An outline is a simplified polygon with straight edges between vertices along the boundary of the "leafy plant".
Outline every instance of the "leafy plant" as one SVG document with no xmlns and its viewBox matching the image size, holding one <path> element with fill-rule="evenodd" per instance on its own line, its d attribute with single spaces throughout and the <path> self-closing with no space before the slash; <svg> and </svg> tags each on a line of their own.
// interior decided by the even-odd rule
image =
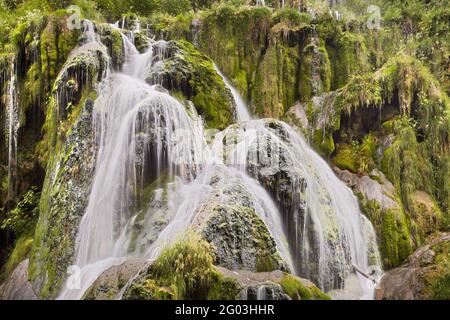
<svg viewBox="0 0 450 320">
<path fill-rule="evenodd" d="M 33 186 L 24 194 L 19 202 L 15 208 L 8 212 L 2 222 L 0 227 L 5 230 L 9 230 L 13 232 L 17 235 L 21 234 L 33 228 L 39 213 L 38 204 L 40 196 L 37 187 Z"/>
</svg>

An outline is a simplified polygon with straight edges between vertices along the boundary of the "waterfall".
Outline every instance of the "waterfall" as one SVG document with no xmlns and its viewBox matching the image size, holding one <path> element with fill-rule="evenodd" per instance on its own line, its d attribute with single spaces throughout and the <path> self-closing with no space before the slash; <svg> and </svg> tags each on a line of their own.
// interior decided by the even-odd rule
<svg viewBox="0 0 450 320">
<path fill-rule="evenodd" d="M 222 78 L 227 87 L 229 88 L 235 101 L 236 105 L 237 118 L 239 122 L 251 120 L 251 116 L 248 110 L 247 106 L 242 97 L 238 92 L 231 84 L 229 81 L 223 74 L 215 64 L 214 63 L 214 67 L 216 71 Z"/>
<path fill-rule="evenodd" d="M 256 0 L 256 5 L 259 6 L 265 7 L 265 0 Z"/>
<path fill-rule="evenodd" d="M 144 74 L 136 71 L 141 70 L 142 57 L 150 66 L 155 60 L 155 53 L 159 47 L 157 43 L 142 55 L 137 55 L 137 50 L 129 50 L 128 64 L 124 66 L 123 73 L 112 73 L 98 86 L 99 95 L 94 105 L 94 124 L 99 148 L 98 157 L 92 189 L 87 209 L 81 221 L 77 241 L 77 252 L 76 265 L 80 267 L 83 286 L 80 290 L 64 290 L 60 298 L 80 298 L 84 291 L 100 273 L 108 267 L 122 261 L 127 255 L 126 237 L 120 236 L 128 230 L 134 209 L 140 205 L 146 187 L 153 183 L 163 172 L 169 176 L 177 176 L 187 181 L 194 179 L 197 173 L 197 165 L 201 164 L 204 150 L 203 125 L 199 118 L 195 121 L 188 116 L 184 106 L 159 87 L 147 84 L 144 80 Z"/>
<path fill-rule="evenodd" d="M 153 42 L 145 53 L 139 54 L 131 40 L 122 33 L 126 57 L 122 72 L 108 74 L 97 87 L 98 95 L 94 105 L 93 120 L 98 148 L 96 168 L 88 204 L 80 223 L 75 250 L 75 263 L 80 269 L 80 287 L 73 289 L 66 285 L 60 294 L 59 299 L 79 299 L 102 272 L 133 257 L 155 259 L 163 248 L 173 243 L 192 226 L 213 189 L 211 182 L 218 174 L 221 178 L 216 187 L 223 188 L 237 181 L 248 191 L 252 207 L 265 223 L 274 239 L 280 255 L 292 272 L 309 277 L 325 290 L 348 288 L 346 280 L 353 275 L 357 280 L 357 296 L 370 297 L 371 292 L 362 278 L 353 272 L 353 265 L 366 272 L 369 265 L 369 239 L 374 239 L 373 230 L 360 212 L 355 196 L 334 174 L 325 161 L 316 154 L 293 128 L 280 121 L 252 120 L 245 103 L 236 90 L 216 67 L 236 101 L 239 122 L 216 134 L 212 143 L 207 145 L 202 121 L 191 104 L 183 105 L 160 86 L 157 78 L 153 84 L 147 83 L 149 75 L 161 68 L 165 56 L 166 41 Z M 261 175 L 275 174 L 263 161 L 282 159 L 292 174 L 290 188 L 292 199 L 282 199 L 261 180 Z M 274 124 L 281 129 L 278 133 L 272 129 Z M 274 152 L 279 149 L 285 151 L 278 155 Z"/>
<path fill-rule="evenodd" d="M 343 182 L 339 180 L 326 162 L 315 152 L 311 149 L 303 137 L 287 124 L 279 121 L 280 127 L 278 132 L 269 127 L 266 120 L 252 120 L 240 125 L 236 133 L 236 127 L 230 127 L 218 136 L 213 149 L 217 157 L 223 159 L 225 163 L 257 177 L 254 167 L 260 165 L 263 160 L 259 148 L 262 146 L 273 153 L 277 149 L 287 150 L 287 154 L 278 155 L 278 159 L 271 154 L 272 162 L 267 165 L 264 170 L 277 169 L 281 157 L 290 157 L 292 167 L 296 169 L 303 181 L 294 181 L 290 187 L 294 194 L 304 194 L 302 199 L 287 199 L 279 199 L 279 205 L 285 218 L 284 222 L 295 268 L 298 274 L 306 278 L 314 280 L 323 290 L 343 289 L 356 290 L 352 295 L 367 298 L 373 298 L 373 287 L 363 276 L 354 272 L 354 266 L 366 271 L 371 270 L 381 273 L 381 265 L 376 242 L 369 239 L 375 239 L 375 231 L 370 223 L 360 210 L 357 198 Z M 229 150 L 223 148 L 222 141 L 229 131 L 241 140 Z M 248 110 L 236 91 L 216 67 L 217 70 L 233 93 L 239 110 Z M 375 256 L 368 257 L 368 252 L 375 252 Z M 357 284 L 350 284 L 355 276 Z M 243 119 L 242 113 L 238 118 Z"/>
<path fill-rule="evenodd" d="M 17 148 L 18 132 L 20 124 L 19 113 L 18 98 L 16 78 L 16 70 L 15 63 L 13 60 L 11 67 L 11 72 L 7 90 L 8 92 L 6 107 L 6 136 L 8 152 L 8 198 L 12 200 L 15 196 L 16 190 L 16 184 L 15 180 L 17 175 Z"/>
</svg>

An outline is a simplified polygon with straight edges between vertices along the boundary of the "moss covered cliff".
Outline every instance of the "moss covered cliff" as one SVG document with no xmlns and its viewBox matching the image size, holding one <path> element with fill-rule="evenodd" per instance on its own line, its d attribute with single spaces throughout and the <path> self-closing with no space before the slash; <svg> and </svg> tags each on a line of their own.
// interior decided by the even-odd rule
<svg viewBox="0 0 450 320">
<path fill-rule="evenodd" d="M 320 0 L 288 1 L 265 1 L 266 6 L 257 6 L 254 0 L 212 1 L 148 0 L 106 1 L 0 0 L 0 24 L 4 26 L 0 35 L 0 211 L 0 249 L 1 279 L 7 279 L 19 263 L 29 257 L 29 279 L 40 298 L 54 298 L 58 293 L 68 266 L 73 260 L 77 227 L 86 207 L 95 163 L 96 146 L 91 124 L 97 85 L 109 70 L 120 71 L 125 61 L 125 44 L 115 22 L 126 32 L 132 32 L 137 49 L 143 53 L 151 41 L 162 39 L 167 41 L 160 73 L 149 75 L 149 82 L 157 82 L 186 105 L 191 101 L 207 127 L 222 130 L 236 121 L 235 106 L 230 92 L 214 67 L 215 63 L 241 94 L 255 116 L 282 119 L 295 126 L 358 196 L 361 208 L 375 227 L 384 269 L 399 267 L 418 248 L 431 241 L 437 232 L 447 231 L 450 227 L 450 155 L 449 0 L 427 1 L 372 1 L 380 10 L 380 20 L 367 10 L 367 2 L 358 0 L 329 2 Z M 202 281 L 194 277 L 192 282 L 202 284 L 197 288 L 161 273 L 163 260 L 152 266 L 128 292 L 126 297 L 163 298 L 231 298 L 237 296 L 243 286 L 225 277 L 213 267 L 215 250 L 221 252 L 220 241 L 210 234 L 207 240 L 220 246 L 214 250 L 203 243 L 174 246 L 161 259 L 171 259 L 175 251 L 209 251 L 200 257 Z M 291 298 L 323 297 L 320 292 L 308 292 L 300 280 L 287 277 L 273 283 Z M 10 145 L 10 87 L 14 78 L 17 105 L 17 146 Z M 91 19 L 99 46 L 86 46 L 84 35 L 87 25 L 73 28 L 73 23 Z M 228 209 L 236 221 L 243 217 L 260 226 L 254 212 L 231 205 Z M 269 250 L 272 260 L 255 272 L 283 269 L 276 253 Z M 446 246 L 437 248 L 439 261 L 446 261 Z M 425 297 L 441 297 L 447 293 L 433 290 Z M 254 238 L 265 237 L 266 228 L 255 230 Z M 223 265 L 228 268 L 232 264 L 225 255 Z"/>
</svg>

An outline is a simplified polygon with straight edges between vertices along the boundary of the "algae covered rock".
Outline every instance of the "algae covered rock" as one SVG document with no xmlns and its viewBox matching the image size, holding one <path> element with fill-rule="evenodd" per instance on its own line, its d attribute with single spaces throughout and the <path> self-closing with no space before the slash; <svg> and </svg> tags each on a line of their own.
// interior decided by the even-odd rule
<svg viewBox="0 0 450 320">
<path fill-rule="evenodd" d="M 222 79 L 217 73 L 214 68 L 213 62 L 204 54 L 196 50 L 194 46 L 188 42 L 184 41 L 170 41 L 166 43 L 162 41 L 159 54 L 163 62 L 159 62 L 159 67 L 154 69 L 151 73 L 147 75 L 147 81 L 151 83 L 159 83 L 170 91 L 175 95 L 192 101 L 197 109 L 198 114 L 203 117 L 208 127 L 221 130 L 225 128 L 230 124 L 234 122 L 235 116 L 235 104 L 230 91 L 225 85 Z"/>
<path fill-rule="evenodd" d="M 271 272 L 254 272 L 242 270 L 234 271 L 221 267 L 216 268 L 221 274 L 227 278 L 235 280 L 239 286 L 240 290 L 238 298 L 242 300 L 326 300 L 331 298 L 324 293 L 310 281 L 286 273 L 280 270 L 276 270 Z"/>
<path fill-rule="evenodd" d="M 429 299 L 438 300 L 450 300 L 450 233 L 443 233 L 432 238 L 427 245 L 419 248 L 408 258 L 408 262 L 400 267 L 392 270 L 384 275 L 379 286 L 376 291 L 376 298 L 382 300 L 425 300 Z"/>
<path fill-rule="evenodd" d="M 62 282 L 66 277 L 66 270 L 72 260 L 79 223 L 87 205 L 89 197 L 91 184 L 94 173 L 96 149 L 94 142 L 94 135 L 91 121 L 92 117 L 93 100 L 87 99 L 79 118 L 75 123 L 66 141 L 49 165 L 40 203 L 40 215 L 35 234 L 35 239 L 30 262 L 30 277 L 40 297 L 55 297 Z"/>
<path fill-rule="evenodd" d="M 212 189 L 209 196 L 203 202 L 193 223 L 194 228 L 200 233 L 205 240 L 212 244 L 215 255 L 214 264 L 233 270 L 247 270 L 255 272 L 279 270 L 288 270 L 286 262 L 281 258 L 276 243 L 267 226 L 260 216 L 263 212 L 256 213 L 254 199 L 245 185 L 238 179 L 221 174 L 218 170 L 212 181 Z"/>
</svg>

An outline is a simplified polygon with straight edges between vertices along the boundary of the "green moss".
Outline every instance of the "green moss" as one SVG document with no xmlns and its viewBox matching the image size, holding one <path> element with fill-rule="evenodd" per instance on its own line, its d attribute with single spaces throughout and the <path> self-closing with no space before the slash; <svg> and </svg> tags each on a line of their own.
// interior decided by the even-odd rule
<svg viewBox="0 0 450 320">
<path fill-rule="evenodd" d="M 217 280 L 214 284 L 210 289 L 207 296 L 207 300 L 235 300 L 240 290 L 239 286 L 235 279 L 224 277 L 217 273 Z"/>
<path fill-rule="evenodd" d="M 171 57 L 165 60 L 165 69 L 160 77 L 164 79 L 163 82 L 170 90 L 176 92 L 177 94 L 182 93 L 185 98 L 191 100 L 194 104 L 198 112 L 204 119 L 208 128 L 223 129 L 233 122 L 234 106 L 232 103 L 231 94 L 226 88 L 222 79 L 216 72 L 212 61 L 205 55 L 196 50 L 192 44 L 186 41 L 179 41 L 168 44 L 174 52 Z"/>
<path fill-rule="evenodd" d="M 331 60 L 331 77 L 330 86 L 333 91 L 344 86 L 350 78 L 355 72 L 363 72 L 368 71 L 367 50 L 364 39 L 365 35 L 348 31 L 343 32 L 339 31 L 332 35 L 332 40 L 328 41 L 326 46 L 330 62 Z"/>
<path fill-rule="evenodd" d="M 335 146 L 333 138 L 331 134 L 325 133 L 321 130 L 316 130 L 313 135 L 313 145 L 318 152 L 324 157 L 328 159 L 329 159 L 331 155 L 334 151 L 335 150 Z"/>
<path fill-rule="evenodd" d="M 412 253 L 413 245 L 411 241 L 410 226 L 410 222 L 408 216 L 399 208 L 382 209 L 379 204 L 379 203 L 374 200 L 367 201 L 362 198 L 362 208 L 373 224 L 377 234 L 382 261 L 384 268 L 388 269 L 396 267 L 403 263 L 406 258 Z"/>
<path fill-rule="evenodd" d="M 337 149 L 336 155 L 333 158 L 333 163 L 339 168 L 343 170 L 348 170 L 352 172 L 357 173 L 358 172 L 357 167 L 357 163 L 355 163 L 355 158 L 354 151 L 351 146 L 345 144 L 343 145 L 339 145 Z"/>
<path fill-rule="evenodd" d="M 435 255 L 434 260 L 434 264 L 426 271 L 428 271 L 425 275 L 425 280 L 426 286 L 424 292 L 425 298 L 433 300 L 448 300 L 450 297 L 450 241 L 447 240 L 437 244 L 433 245 L 431 249 L 434 251 Z"/>
<path fill-rule="evenodd" d="M 190 233 L 185 239 L 171 247 L 165 249 L 154 263 L 150 266 L 145 275 L 133 283 L 124 295 L 125 299 L 207 299 L 234 299 L 238 293 L 238 286 L 234 280 L 226 278 L 219 274 L 213 266 L 213 253 L 211 245 L 206 242 L 193 233 Z"/>
<path fill-rule="evenodd" d="M 111 57 L 113 66 L 116 70 L 119 70 L 121 66 L 124 62 L 124 53 L 122 37 L 119 31 L 113 28 L 107 24 L 99 24 L 98 27 L 102 42 L 108 49 L 109 56 Z"/>
<path fill-rule="evenodd" d="M 280 34 L 272 34 L 270 43 L 255 75 L 254 83 L 252 88 L 252 92 L 259 93 L 252 96 L 252 104 L 254 105 L 256 113 L 264 116 L 273 117 L 279 117 L 284 114 L 287 109 L 294 104 L 297 98 L 297 93 L 296 89 L 298 64 L 299 55 L 298 48 L 285 45 L 279 40 Z"/>
<path fill-rule="evenodd" d="M 33 243 L 33 237 L 32 233 L 26 233 L 16 240 L 14 244 L 14 248 L 9 256 L 9 257 L 2 269 L 0 277 L 0 281 L 2 281 L 11 275 L 14 270 L 20 262 L 21 262 L 29 256 Z"/>
<path fill-rule="evenodd" d="M 300 279 L 291 275 L 287 274 L 281 279 L 280 284 L 284 292 L 288 295 L 294 300 L 332 300 L 328 295 L 324 293 L 314 285 L 312 284 L 308 287 L 303 284 Z"/>
</svg>

